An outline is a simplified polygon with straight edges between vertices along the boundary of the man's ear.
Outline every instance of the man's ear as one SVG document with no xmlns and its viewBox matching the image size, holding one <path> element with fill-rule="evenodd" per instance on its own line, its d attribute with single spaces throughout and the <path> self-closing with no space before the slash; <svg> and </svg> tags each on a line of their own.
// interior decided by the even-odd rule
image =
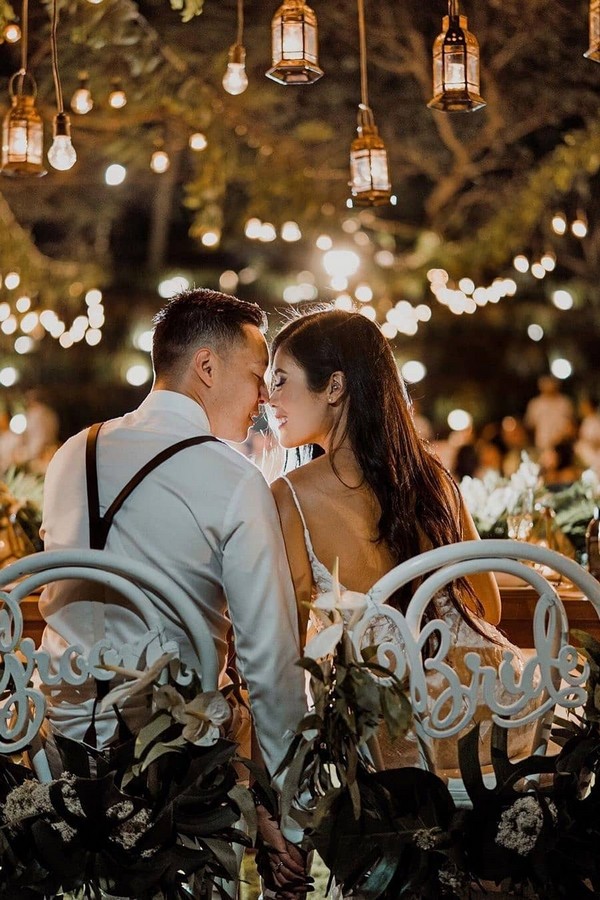
<svg viewBox="0 0 600 900">
<path fill-rule="evenodd" d="M 346 381 L 344 373 L 341 371 L 335 371 L 330 377 L 327 389 L 327 398 L 329 403 L 333 404 L 337 404 L 345 397 L 346 391 Z"/>
<path fill-rule="evenodd" d="M 200 379 L 207 387 L 211 387 L 214 383 L 214 369 L 215 363 L 214 356 L 210 348 L 204 347 L 196 351 L 193 358 L 194 368 L 196 373 Z"/>
</svg>

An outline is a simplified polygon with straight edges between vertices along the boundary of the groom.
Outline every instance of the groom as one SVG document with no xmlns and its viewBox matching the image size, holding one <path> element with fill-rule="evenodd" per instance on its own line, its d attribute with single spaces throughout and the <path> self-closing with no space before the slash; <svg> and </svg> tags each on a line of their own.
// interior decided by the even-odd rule
<svg viewBox="0 0 600 900">
<path fill-rule="evenodd" d="M 267 769 L 273 775 L 306 708 L 303 675 L 295 663 L 300 654 L 296 606 L 275 504 L 261 472 L 239 453 L 218 439 L 182 449 L 148 473 L 118 510 L 109 529 L 98 544 L 86 470 L 86 430 L 69 439 L 53 457 L 46 474 L 42 534 L 46 550 L 103 546 L 110 552 L 149 563 L 179 584 L 193 600 L 213 635 L 223 672 L 226 664 L 228 627 L 232 624 L 238 667 L 247 685 L 257 737 Z M 95 449 L 100 517 L 128 481 L 157 453 L 182 440 L 204 435 L 242 443 L 267 394 L 264 377 L 270 359 L 264 335 L 266 318 L 260 307 L 212 290 L 194 289 L 175 296 L 156 314 L 152 353 L 155 380 L 151 391 L 136 410 L 102 425 Z M 42 645 L 57 660 L 69 643 L 89 647 L 101 637 L 127 643 L 139 636 L 139 625 L 115 594 L 102 599 L 79 599 L 76 581 L 51 584 L 43 593 L 39 608 L 47 624 Z M 82 697 L 51 697 L 48 716 L 55 729 L 81 740 L 85 723 L 76 721 Z M 280 837 L 278 862 L 274 866 L 281 884 L 302 877 L 301 855 Z M 107 742 L 115 731 L 110 712 L 95 723 L 100 740 Z M 165 621 L 166 637 L 179 641 L 184 659 L 188 646 L 183 631 Z"/>
</svg>

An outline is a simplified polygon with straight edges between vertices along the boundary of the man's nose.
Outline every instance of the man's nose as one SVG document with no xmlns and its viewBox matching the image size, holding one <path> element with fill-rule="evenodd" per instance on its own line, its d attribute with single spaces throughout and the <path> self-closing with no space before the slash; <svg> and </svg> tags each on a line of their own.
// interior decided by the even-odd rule
<svg viewBox="0 0 600 900">
<path fill-rule="evenodd" d="M 263 380 L 260 386 L 259 393 L 259 402 L 263 404 L 267 403 L 269 399 L 269 392 L 265 382 Z"/>
</svg>

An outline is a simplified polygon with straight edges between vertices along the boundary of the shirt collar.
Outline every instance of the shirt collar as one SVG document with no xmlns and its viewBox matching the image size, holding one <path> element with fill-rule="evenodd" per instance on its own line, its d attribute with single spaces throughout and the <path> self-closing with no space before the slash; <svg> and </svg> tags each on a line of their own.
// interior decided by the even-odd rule
<svg viewBox="0 0 600 900">
<path fill-rule="evenodd" d="M 166 411 L 177 413 L 204 431 L 211 433 L 209 420 L 203 407 L 193 399 L 179 392 L 166 390 L 152 390 L 140 404 L 139 409 L 145 412 Z"/>
</svg>

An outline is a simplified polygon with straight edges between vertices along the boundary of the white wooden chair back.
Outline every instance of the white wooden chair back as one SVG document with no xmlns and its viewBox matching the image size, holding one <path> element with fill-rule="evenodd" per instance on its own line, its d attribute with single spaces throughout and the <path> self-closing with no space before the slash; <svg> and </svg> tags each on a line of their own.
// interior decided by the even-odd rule
<svg viewBox="0 0 600 900">
<path fill-rule="evenodd" d="M 545 753 L 555 707 L 574 708 L 584 705 L 589 668 L 569 641 L 569 625 L 564 605 L 552 583 L 536 568 L 523 562 L 533 563 L 564 576 L 582 591 L 600 617 L 600 584 L 577 563 L 548 548 L 517 541 L 488 539 L 458 543 L 430 550 L 400 564 L 378 581 L 369 592 L 367 610 L 352 627 L 351 636 L 357 657 L 369 642 L 369 630 L 384 617 L 392 626 L 393 638 L 378 645 L 375 661 L 393 671 L 400 680 L 407 677 L 418 737 L 429 750 L 428 757 L 432 759 L 433 740 L 455 736 L 473 722 L 477 707 L 486 706 L 493 722 L 506 729 L 532 725 L 534 753 Z M 538 594 L 533 623 L 534 653 L 528 658 L 520 678 L 516 677 L 508 648 L 498 669 L 483 663 L 478 652 L 470 651 L 465 654 L 464 661 L 471 677 L 464 684 L 446 658 L 452 646 L 452 635 L 446 621 L 436 617 L 422 624 L 424 612 L 437 593 L 455 579 L 484 571 L 509 573 L 528 583 Z M 417 577 L 424 579 L 410 600 L 405 616 L 386 602 L 394 592 Z M 433 672 L 442 677 L 445 687 L 434 699 L 429 695 L 427 674 Z M 423 652 L 431 637 L 437 646 L 430 657 Z M 466 797 L 457 780 L 456 800 Z M 504 699 L 497 698 L 500 685 Z"/>
<path fill-rule="evenodd" d="M 39 736 L 46 710 L 46 698 L 34 684 L 82 684 L 89 678 L 108 682 L 116 673 L 105 668 L 104 664 L 135 670 L 142 656 L 149 666 L 164 653 L 171 652 L 177 658 L 180 650 L 175 643 L 165 639 L 163 623 L 165 617 L 186 634 L 196 659 L 176 676 L 181 683 L 190 681 L 193 670 L 198 673 L 205 691 L 217 690 L 218 662 L 213 638 L 193 601 L 180 587 L 149 565 L 101 550 L 63 550 L 37 553 L 23 558 L 0 571 L 0 754 L 12 754 L 29 747 L 35 772 L 41 781 L 49 781 L 51 776 Z M 30 637 L 23 638 L 23 618 L 20 603 L 24 598 L 44 585 L 64 578 L 97 582 L 121 594 L 144 623 L 141 638 L 134 643 L 114 646 L 107 640 L 99 640 L 87 652 L 75 645 L 68 647 L 60 660 L 57 673 L 52 671 L 48 653 L 37 648 Z M 189 621 L 195 624 L 192 632 L 188 625 Z"/>
</svg>

